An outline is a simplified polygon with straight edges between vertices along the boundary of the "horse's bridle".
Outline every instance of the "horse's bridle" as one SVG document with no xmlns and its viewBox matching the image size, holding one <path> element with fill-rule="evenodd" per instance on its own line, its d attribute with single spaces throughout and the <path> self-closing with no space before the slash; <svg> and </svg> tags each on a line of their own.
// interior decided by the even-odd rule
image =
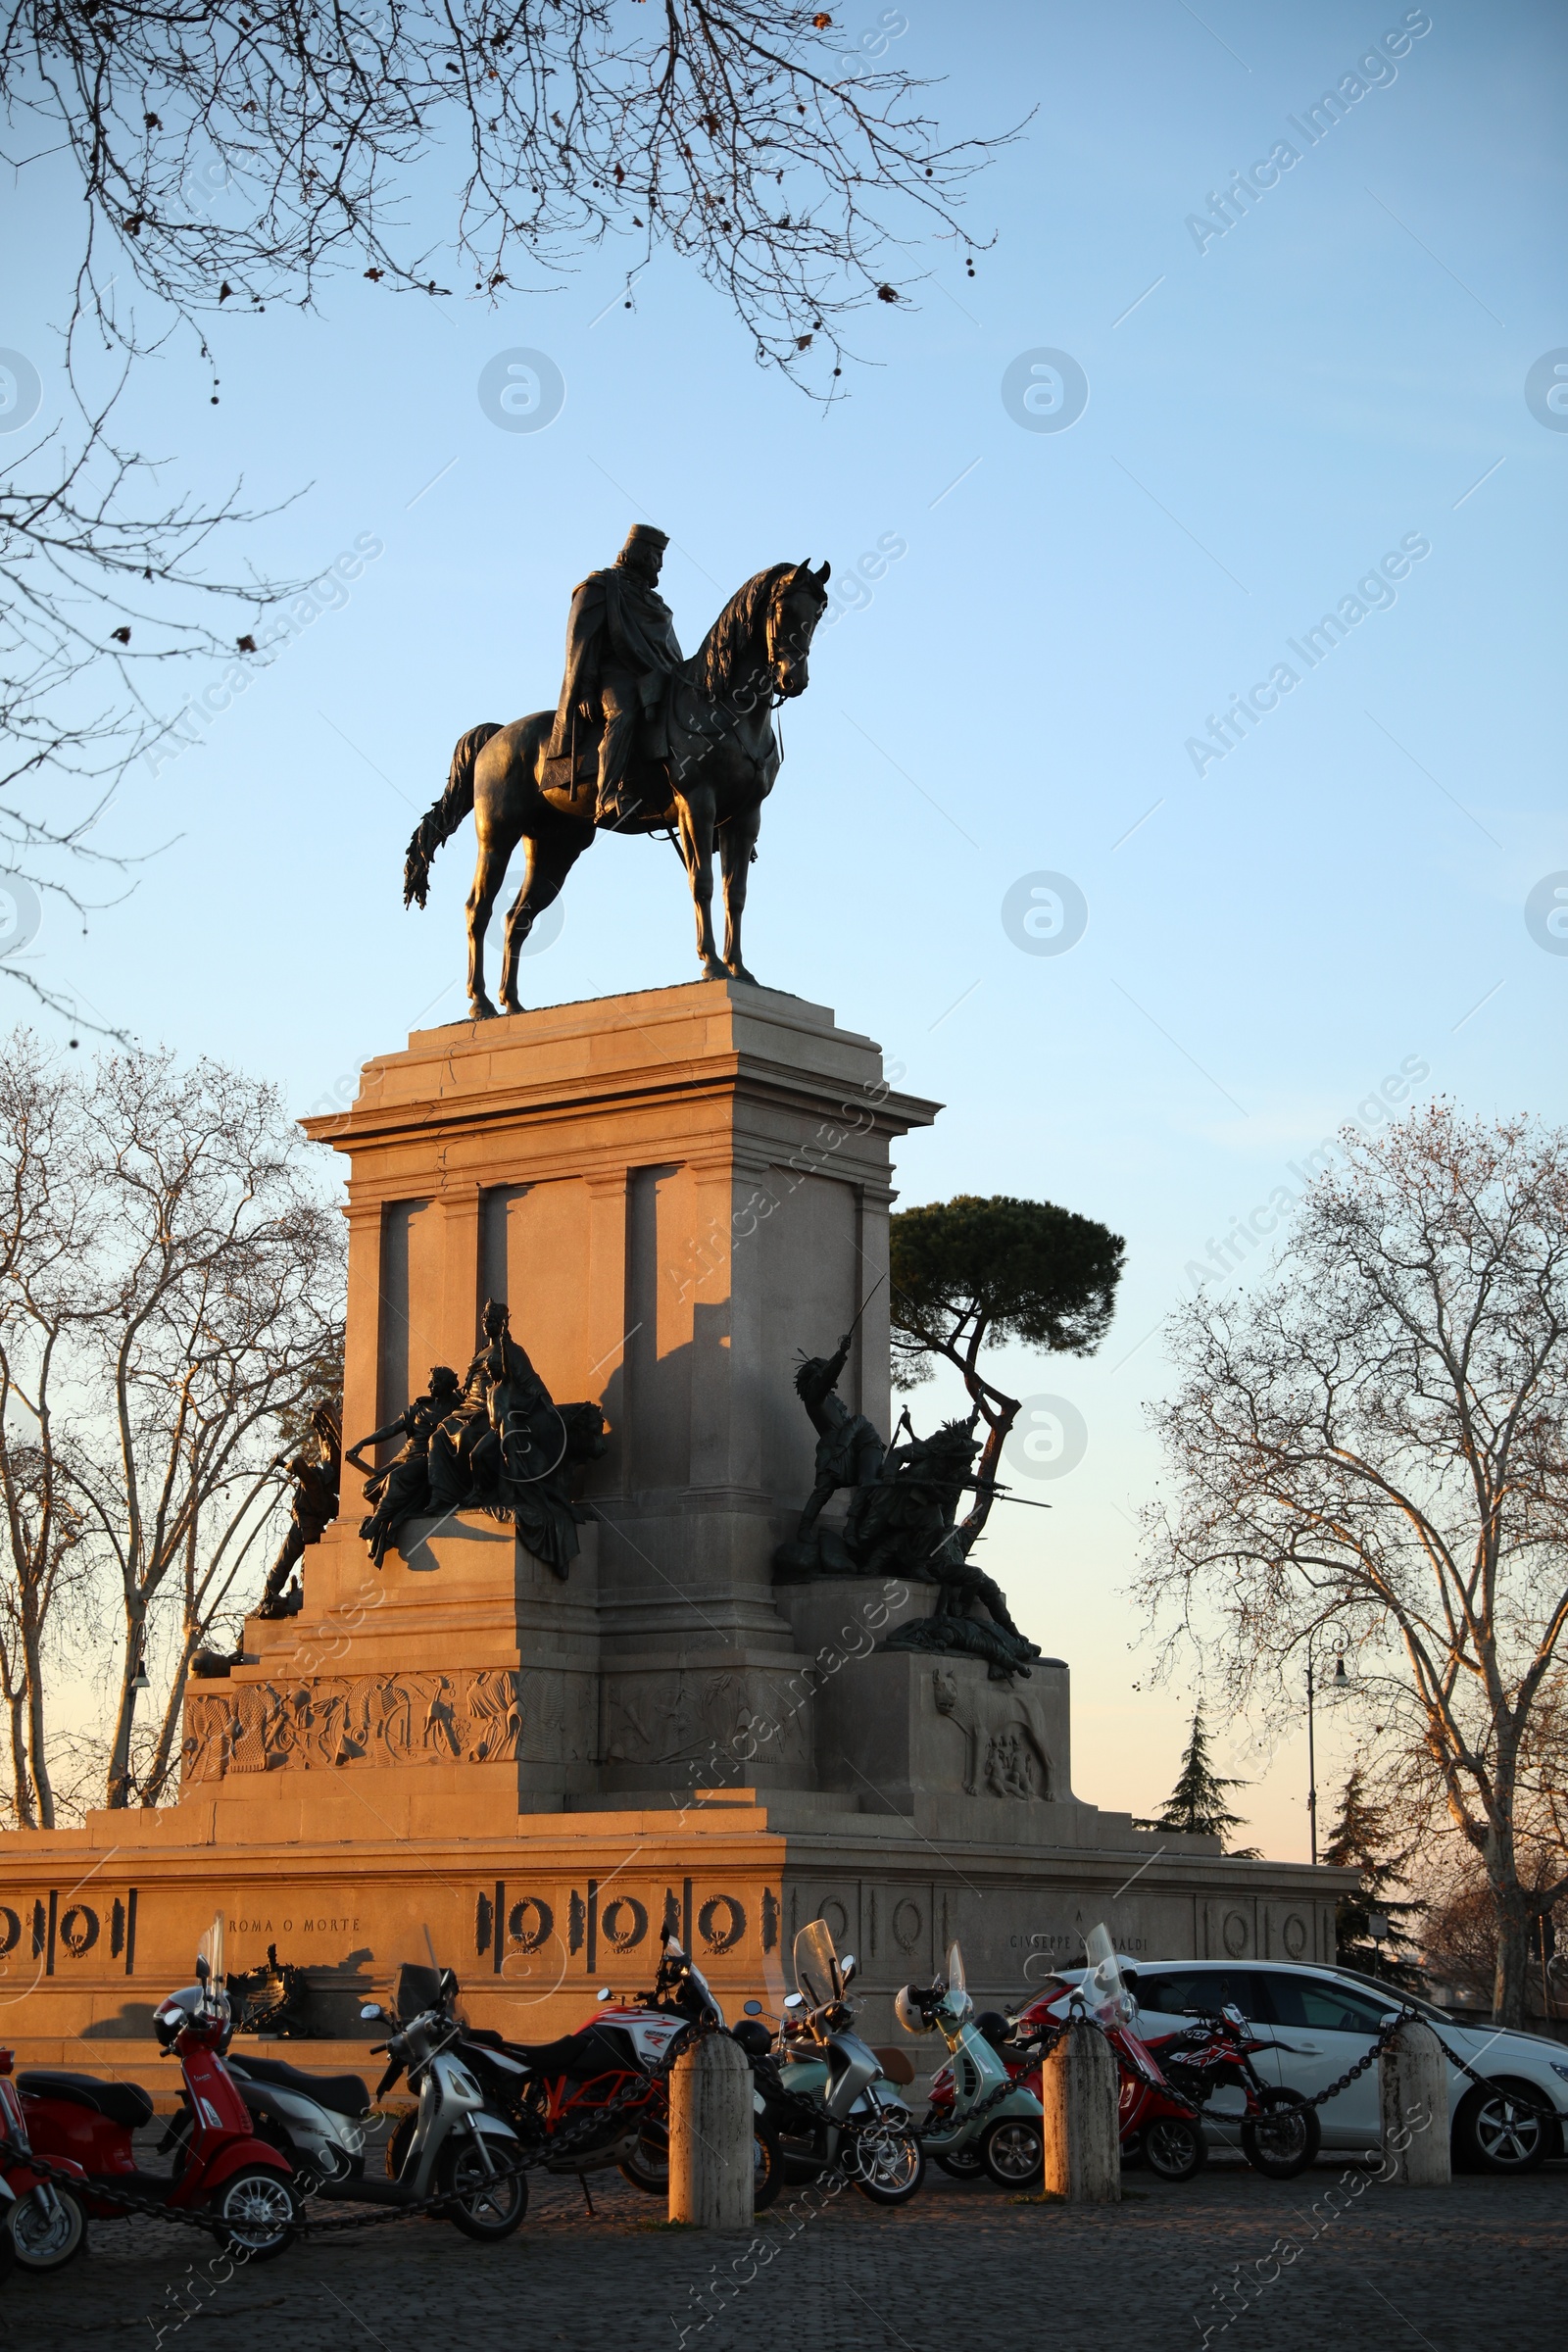
<svg viewBox="0 0 1568 2352">
<path fill-rule="evenodd" d="M 770 683 L 770 710 L 780 710 L 785 700 L 794 699 L 780 690 L 774 691 L 772 685 L 774 679 L 776 631 L 781 616 L 786 582 L 793 582 L 796 576 L 794 571 L 781 572 L 769 597 L 764 622 L 764 661 Z"/>
</svg>

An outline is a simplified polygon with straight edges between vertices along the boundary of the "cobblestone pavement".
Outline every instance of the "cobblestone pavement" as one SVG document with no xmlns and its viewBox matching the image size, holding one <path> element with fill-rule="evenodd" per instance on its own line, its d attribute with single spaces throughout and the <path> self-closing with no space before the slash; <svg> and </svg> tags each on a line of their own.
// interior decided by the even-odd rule
<svg viewBox="0 0 1568 2352">
<path fill-rule="evenodd" d="M 817 2192 L 788 2191 L 746 2242 L 664 2227 L 660 2206 L 608 2174 L 596 2177 L 591 2220 L 576 2182 L 534 2176 L 530 2215 L 501 2247 L 476 2247 L 443 2222 L 399 2222 L 365 2235 L 300 2244 L 275 2261 L 214 2284 L 211 2242 L 151 2221 L 92 2225 L 92 2252 L 51 2280 L 12 2275 L 0 2297 L 6 2339 L 32 2352 L 161 2340 L 189 2326 L 179 2352 L 345 2352 L 357 2345 L 437 2352 L 609 2344 L 617 2352 L 738 2352 L 739 2346 L 925 2352 L 1031 2352 L 1042 2344 L 1072 2352 L 1192 2352 L 1206 2341 L 1247 2352 L 1434 2351 L 1561 2352 L 1567 2296 L 1568 2164 L 1517 2182 L 1461 2178 L 1449 2191 L 1400 2192 L 1336 2163 L 1283 2185 L 1219 2162 L 1184 2188 L 1129 2172 L 1121 2207 L 1088 2210 L 1011 2200 L 988 2186 L 956 2186 L 935 2170 L 914 2204 L 890 2213 L 846 2190 L 812 2215 Z M 700 2292 L 722 2278 L 734 2290 L 722 2315 L 704 2326 Z M 1250 2282 L 1246 2306 L 1220 2300 L 1239 2264 Z"/>
</svg>

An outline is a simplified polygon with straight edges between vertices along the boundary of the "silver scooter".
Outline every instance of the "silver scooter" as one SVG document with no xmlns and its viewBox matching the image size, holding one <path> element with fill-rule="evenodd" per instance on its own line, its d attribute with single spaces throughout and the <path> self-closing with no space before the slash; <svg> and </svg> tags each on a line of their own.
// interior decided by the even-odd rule
<svg viewBox="0 0 1568 2352">
<path fill-rule="evenodd" d="M 224 2062 L 252 2116 L 259 2136 L 281 2148 L 291 2161 L 302 2194 L 360 2179 L 364 2174 L 367 2127 L 372 2120 L 372 2101 L 365 2082 L 357 2076 L 318 2077 L 284 2063 L 228 2049 Z"/>
<path fill-rule="evenodd" d="M 852 1954 L 840 1961 L 826 1923 L 818 1919 L 800 1930 L 792 1950 L 798 1991 L 785 1997 L 777 2080 L 785 2097 L 763 2111 L 782 2132 L 786 2167 L 797 2177 L 843 2172 L 871 2202 L 901 2204 L 916 2193 L 924 2180 L 925 2156 L 910 2112 L 888 2080 L 875 2053 L 853 2030 L 854 2008 L 845 1995 L 857 1970 Z"/>
<path fill-rule="evenodd" d="M 439 2213 L 466 2236 L 486 2242 L 504 2238 L 519 2226 L 527 2210 L 528 2192 L 521 2146 L 510 2124 L 487 2104 L 483 2089 L 453 2049 L 464 2032 L 453 2011 L 459 1983 L 451 1969 L 434 1975 L 434 1996 L 429 2006 L 397 2027 L 387 2043 L 371 2046 L 390 2060 L 374 2095 L 379 2102 L 404 2074 L 419 2098 L 416 2115 L 403 2119 L 387 2147 L 389 2178 L 363 2176 L 321 2186 L 321 2197 L 406 2208 L 440 2195 Z M 363 2020 L 385 2020 L 386 2012 L 375 2003 L 361 2008 Z"/>
</svg>

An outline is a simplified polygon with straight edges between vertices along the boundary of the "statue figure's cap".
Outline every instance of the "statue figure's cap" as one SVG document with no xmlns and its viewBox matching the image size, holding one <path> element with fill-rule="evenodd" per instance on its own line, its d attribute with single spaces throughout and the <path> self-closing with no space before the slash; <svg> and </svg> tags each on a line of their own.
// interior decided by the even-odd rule
<svg viewBox="0 0 1568 2352">
<path fill-rule="evenodd" d="M 622 551 L 623 555 L 638 545 L 654 546 L 662 552 L 669 543 L 667 534 L 649 524 L 639 522 L 630 527 Z"/>
</svg>

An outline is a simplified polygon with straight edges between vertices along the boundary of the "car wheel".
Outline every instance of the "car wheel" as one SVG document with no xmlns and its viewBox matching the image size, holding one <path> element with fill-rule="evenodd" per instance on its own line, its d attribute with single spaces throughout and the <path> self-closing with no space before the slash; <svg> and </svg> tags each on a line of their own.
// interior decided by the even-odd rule
<svg viewBox="0 0 1568 2352">
<path fill-rule="evenodd" d="M 1503 2080 L 1485 2087 L 1475 2086 L 1460 2104 L 1452 2127 L 1455 2150 L 1466 2168 L 1496 2175 L 1518 2175 L 1536 2171 L 1544 2162 L 1554 2137 L 1551 2122 L 1531 2110 L 1546 2102 L 1532 2085 Z"/>
<path fill-rule="evenodd" d="M 959 2148 L 934 2154 L 933 2161 L 953 2179 L 961 2182 L 972 2182 L 988 2177 L 983 2157 L 978 2148 L 967 2145 Z"/>
<path fill-rule="evenodd" d="M 883 2205 L 900 2205 L 913 2196 L 923 2183 L 925 2166 L 924 2149 L 912 2129 L 885 2128 L 858 2135 L 853 2145 L 855 2186 L 870 2201 Z"/>
<path fill-rule="evenodd" d="M 1043 2140 L 1041 2127 L 1029 2118 L 1010 2117 L 1000 2119 L 988 2127 L 982 2138 L 982 2161 L 989 2177 L 998 2186 L 1015 2191 L 1037 2183 L 1043 2176 Z"/>
<path fill-rule="evenodd" d="M 1169 2116 L 1156 2119 L 1147 2127 L 1141 2137 L 1141 2150 L 1149 2170 L 1158 2178 L 1172 2183 L 1191 2180 L 1206 2162 L 1207 2148 L 1200 2128 L 1187 2118 Z"/>
<path fill-rule="evenodd" d="M 9 2216 L 9 2234 L 19 2266 L 27 2272 L 49 2272 L 62 2268 L 83 2249 L 86 2237 L 85 2218 L 81 2206 L 71 2192 L 55 2185 L 49 2209 L 41 2208 L 32 2192 L 21 2196 Z"/>
<path fill-rule="evenodd" d="M 496 2242 L 510 2235 L 521 2224 L 528 2207 L 527 2173 L 507 2169 L 517 2163 L 521 2151 L 514 2146 L 495 2146 L 484 2152 L 471 2136 L 450 2139 L 438 2162 L 439 2187 L 452 2201 L 441 2206 L 440 2215 L 465 2234 L 480 2242 Z"/>
<path fill-rule="evenodd" d="M 274 2259 L 288 2248 L 296 2233 L 300 2218 L 298 2202 L 290 2182 L 279 2174 L 255 2165 L 233 2175 L 215 2191 L 211 2204 L 219 2237 L 227 2249 L 251 2263 Z"/>
<path fill-rule="evenodd" d="M 1277 2180 L 1292 2179 L 1311 2165 L 1320 2149 L 1321 2132 L 1317 2111 L 1305 2104 L 1299 2092 L 1277 2087 L 1263 2092 L 1263 2112 L 1243 2121 L 1240 2135 L 1243 2152 L 1250 2165 L 1265 2177 Z"/>
</svg>

